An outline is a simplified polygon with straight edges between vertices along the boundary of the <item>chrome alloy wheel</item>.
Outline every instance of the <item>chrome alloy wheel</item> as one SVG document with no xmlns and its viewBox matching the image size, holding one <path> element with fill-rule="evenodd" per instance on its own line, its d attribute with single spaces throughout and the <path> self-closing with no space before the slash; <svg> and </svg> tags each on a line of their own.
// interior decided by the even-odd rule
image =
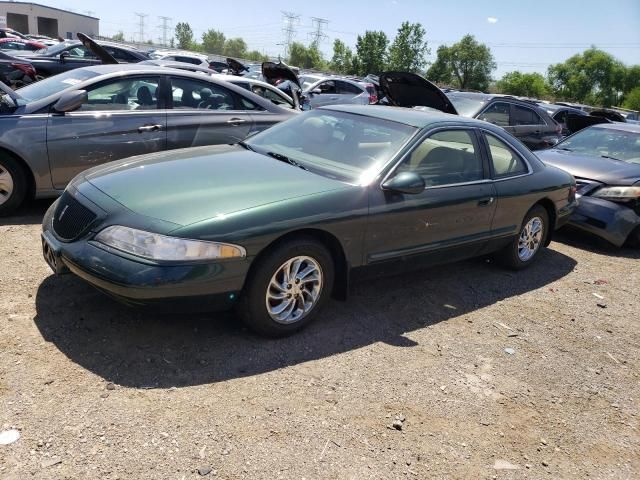
<svg viewBox="0 0 640 480">
<path fill-rule="evenodd" d="M 523 228 L 520 234 L 518 244 L 518 256 L 521 261 L 526 262 L 530 260 L 536 253 L 540 247 L 543 237 L 543 220 L 539 217 L 532 217 L 529 221 Z"/>
<path fill-rule="evenodd" d="M 306 256 L 299 256 L 290 259 L 280 266 L 272 277 L 266 292 L 266 307 L 270 317 L 276 322 L 284 324 L 292 324 L 304 318 L 316 304 L 320 296 L 323 285 L 323 273 L 319 263 L 313 258 Z"/>
<path fill-rule="evenodd" d="M 4 204 L 11 196 L 14 190 L 14 183 L 13 178 L 10 172 L 0 163 L 0 205 Z"/>
</svg>

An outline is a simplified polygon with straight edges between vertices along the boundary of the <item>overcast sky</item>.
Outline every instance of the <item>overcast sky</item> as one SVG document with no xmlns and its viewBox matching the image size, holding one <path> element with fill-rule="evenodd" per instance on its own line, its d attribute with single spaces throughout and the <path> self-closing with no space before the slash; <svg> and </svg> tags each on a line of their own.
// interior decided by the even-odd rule
<svg viewBox="0 0 640 480">
<path fill-rule="evenodd" d="M 171 17 L 172 27 L 178 22 L 189 22 L 198 38 L 209 28 L 221 30 L 229 37 L 242 36 L 251 48 L 274 56 L 283 52 L 283 10 L 300 15 L 300 23 L 295 25 L 295 40 L 307 43 L 313 27 L 311 17 L 320 17 L 329 20 L 325 30 L 327 37 L 321 44 L 326 57 L 331 57 L 333 39 L 339 38 L 354 47 L 357 36 L 367 30 L 383 30 L 392 39 L 399 25 L 406 20 L 424 24 L 432 53 L 429 60 L 434 61 L 437 45 L 454 43 L 468 33 L 490 46 L 498 65 L 494 77 L 499 78 L 506 72 L 514 70 L 545 72 L 549 64 L 563 61 L 570 56 L 594 45 L 609 52 L 627 64 L 640 64 L 640 0 L 507 0 L 453 0 L 449 1 L 411 0 L 375 0 L 348 2 L 342 0 L 302 1 L 280 0 L 271 2 L 263 0 L 243 0 L 239 2 L 181 0 L 39 0 L 40 3 L 100 17 L 100 34 L 109 36 L 122 29 L 127 39 L 139 36 L 139 22 L 135 12 L 146 14 L 144 37 L 156 41 L 161 37 L 159 16 Z"/>
</svg>

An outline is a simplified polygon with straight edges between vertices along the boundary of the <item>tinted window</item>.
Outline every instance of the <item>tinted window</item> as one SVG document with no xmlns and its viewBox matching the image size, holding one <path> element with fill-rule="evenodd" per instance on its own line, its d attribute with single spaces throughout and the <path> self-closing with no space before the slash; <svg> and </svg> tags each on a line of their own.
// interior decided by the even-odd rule
<svg viewBox="0 0 640 480">
<path fill-rule="evenodd" d="M 202 63 L 199 59 L 192 57 L 180 56 L 176 56 L 175 59 L 176 61 L 193 64 L 198 65 Z"/>
<path fill-rule="evenodd" d="M 236 106 L 234 94 L 228 90 L 212 83 L 198 81 L 193 79 L 179 78 L 173 78 L 171 79 L 172 87 L 173 109 L 201 109 L 224 110 L 235 110 L 240 108 Z M 245 107 L 239 109 L 249 109 Z"/>
<path fill-rule="evenodd" d="M 88 102 L 82 105 L 79 111 L 105 111 L 154 110 L 158 108 L 158 103 L 157 94 L 159 82 L 158 78 L 134 77 L 136 78 L 119 79 L 100 84 L 94 87 L 87 89 L 88 97 Z"/>
<path fill-rule="evenodd" d="M 358 95 L 363 93 L 363 90 L 358 87 L 347 82 L 339 81 L 335 83 L 337 83 L 338 93 L 343 94 L 347 94 Z"/>
<path fill-rule="evenodd" d="M 567 121 L 567 111 L 563 110 L 553 115 L 553 119 L 559 123 L 562 124 L 566 125 Z"/>
<path fill-rule="evenodd" d="M 1 43 L 0 44 L 0 49 L 7 50 L 23 50 L 25 49 L 25 45 L 24 43 L 14 42 L 3 42 Z"/>
<path fill-rule="evenodd" d="M 491 105 L 481 113 L 478 117 L 480 119 L 496 125 L 504 127 L 510 125 L 510 104 L 501 102 L 496 102 Z"/>
<path fill-rule="evenodd" d="M 545 124 L 538 114 L 532 109 L 524 107 L 517 105 L 515 105 L 514 115 L 513 120 L 513 125 L 536 125 Z"/>
<path fill-rule="evenodd" d="M 457 129 L 436 132 L 419 144 L 400 167 L 398 171 L 412 171 L 422 176 L 427 186 L 433 186 L 454 184 L 480 180 L 484 178 L 482 160 L 474 145 L 472 132 Z"/>
<path fill-rule="evenodd" d="M 527 172 L 527 167 L 523 161 L 506 143 L 494 136 L 489 134 L 484 134 L 488 144 L 492 163 L 495 177 L 499 177 L 522 174 Z"/>
<path fill-rule="evenodd" d="M 252 92 L 270 101 L 275 104 L 285 108 L 294 108 L 294 106 L 289 102 L 283 96 L 272 90 L 268 88 L 261 85 L 254 85 L 250 88 Z"/>
<path fill-rule="evenodd" d="M 323 94 L 335 94 L 337 93 L 336 82 L 332 81 L 327 81 L 319 84 L 316 88 L 320 88 Z"/>
</svg>

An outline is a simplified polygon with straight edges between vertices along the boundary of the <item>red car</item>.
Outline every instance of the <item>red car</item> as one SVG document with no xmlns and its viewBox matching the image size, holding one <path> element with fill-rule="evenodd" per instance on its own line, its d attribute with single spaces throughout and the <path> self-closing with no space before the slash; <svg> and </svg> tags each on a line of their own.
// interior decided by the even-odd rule
<svg viewBox="0 0 640 480">
<path fill-rule="evenodd" d="M 45 45 L 36 41 L 31 40 L 27 40 L 19 38 L 0 38 L 0 50 L 12 50 L 35 51 L 48 48 Z"/>
</svg>

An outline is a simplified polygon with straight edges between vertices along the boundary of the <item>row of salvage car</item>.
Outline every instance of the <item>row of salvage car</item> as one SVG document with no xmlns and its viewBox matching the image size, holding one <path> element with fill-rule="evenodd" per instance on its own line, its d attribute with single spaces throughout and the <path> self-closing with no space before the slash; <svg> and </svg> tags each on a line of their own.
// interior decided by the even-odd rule
<svg viewBox="0 0 640 480">
<path fill-rule="evenodd" d="M 264 82 L 248 76 L 217 76 L 161 62 L 155 65 L 117 65 L 87 38 L 82 40 L 109 64 L 71 70 L 14 91 L 5 86 L 0 119 L 0 212 L 8 214 L 27 196 L 61 196 L 48 210 L 43 221 L 42 254 L 56 274 L 71 272 L 124 303 L 179 308 L 215 309 L 234 308 L 254 331 L 271 336 L 288 335 L 309 323 L 329 297 L 346 298 L 351 278 L 365 271 L 385 272 L 491 254 L 508 267 L 518 269 L 531 265 L 551 240 L 554 230 L 570 223 L 603 236 L 615 244 L 640 243 L 640 127 L 621 123 L 591 126 L 535 154 L 506 129 L 465 113 L 456 101 L 419 76 L 392 71 L 377 78 L 382 105 L 331 105 L 300 112 L 306 94 L 298 77 L 284 65 L 267 63 L 262 70 Z M 285 109 L 255 87 L 283 86 L 292 103 Z M 487 99 L 485 107 L 509 101 L 509 115 L 519 99 Z"/>
</svg>

